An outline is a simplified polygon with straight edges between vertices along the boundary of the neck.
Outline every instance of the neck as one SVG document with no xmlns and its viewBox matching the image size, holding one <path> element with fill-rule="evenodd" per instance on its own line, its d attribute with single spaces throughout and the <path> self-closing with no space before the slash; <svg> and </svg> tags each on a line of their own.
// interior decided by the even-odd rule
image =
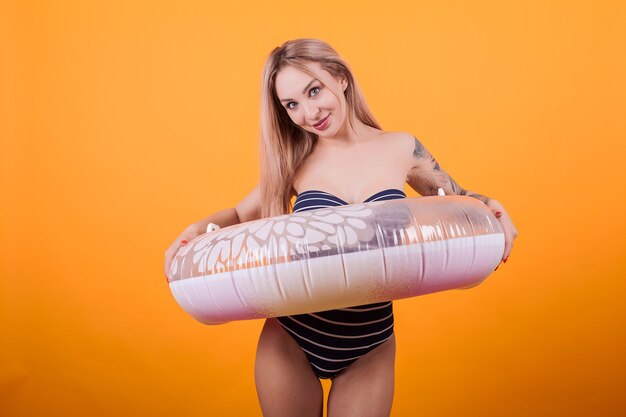
<svg viewBox="0 0 626 417">
<path fill-rule="evenodd" d="M 348 147 L 365 141 L 371 137 L 378 129 L 369 126 L 358 120 L 355 120 L 354 128 L 353 130 L 346 119 L 344 124 L 337 134 L 331 137 L 318 136 L 318 145 L 341 147 Z"/>
</svg>

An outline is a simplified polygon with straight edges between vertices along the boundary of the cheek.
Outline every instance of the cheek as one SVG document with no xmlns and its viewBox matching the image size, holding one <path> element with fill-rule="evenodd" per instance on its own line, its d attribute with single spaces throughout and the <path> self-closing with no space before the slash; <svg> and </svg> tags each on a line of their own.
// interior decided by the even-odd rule
<svg viewBox="0 0 626 417">
<path fill-rule="evenodd" d="M 289 112 L 289 116 L 292 122 L 297 125 L 300 126 L 302 123 L 301 117 L 299 113 L 300 112 L 296 112 L 292 111 L 293 112 Z"/>
<path fill-rule="evenodd" d="M 344 107 L 341 98 L 340 98 L 329 92 L 329 94 L 325 97 L 325 101 L 327 105 L 327 106 L 337 108 L 342 108 Z"/>
</svg>

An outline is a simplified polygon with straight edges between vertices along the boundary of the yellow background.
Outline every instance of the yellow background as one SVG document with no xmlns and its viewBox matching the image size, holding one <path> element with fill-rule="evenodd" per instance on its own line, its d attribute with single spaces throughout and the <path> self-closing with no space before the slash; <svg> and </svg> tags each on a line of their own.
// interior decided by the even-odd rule
<svg viewBox="0 0 626 417">
<path fill-rule="evenodd" d="M 258 181 L 258 129 L 261 68 L 272 48 L 291 38 L 314 37 L 328 41 L 350 64 L 375 115 L 385 130 L 405 130 L 417 136 L 460 185 L 502 201 L 520 232 L 509 261 L 480 286 L 466 291 L 451 291 L 396 302 L 397 373 L 393 416 L 621 416 L 626 414 L 625 272 L 626 58 L 626 3 L 614 1 L 508 2 L 491 1 L 346 2 L 303 2 L 103 1 L 2 1 L 0 7 L 1 255 L 0 416 L 260 416 L 253 380 L 254 354 L 262 320 L 205 326 L 186 315 L 173 299 L 163 273 L 163 252 L 186 225 L 241 200 Z"/>
</svg>

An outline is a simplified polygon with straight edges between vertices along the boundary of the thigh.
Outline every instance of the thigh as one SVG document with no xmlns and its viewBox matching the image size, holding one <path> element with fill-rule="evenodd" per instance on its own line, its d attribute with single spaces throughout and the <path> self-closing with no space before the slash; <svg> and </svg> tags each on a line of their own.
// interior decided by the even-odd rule
<svg viewBox="0 0 626 417">
<path fill-rule="evenodd" d="M 308 416 L 321 417 L 323 408 L 323 391 L 320 381 L 314 373 L 304 353 L 293 338 L 284 330 L 276 319 L 267 319 L 260 336 L 256 353 L 255 368 L 255 380 L 257 392 L 262 411 L 265 417 L 285 416 Z"/>
<path fill-rule="evenodd" d="M 394 390 L 395 337 L 395 333 L 388 340 L 358 359 L 333 379 L 328 402 L 328 417 L 347 417 L 351 416 L 368 417 L 390 416 Z"/>
</svg>

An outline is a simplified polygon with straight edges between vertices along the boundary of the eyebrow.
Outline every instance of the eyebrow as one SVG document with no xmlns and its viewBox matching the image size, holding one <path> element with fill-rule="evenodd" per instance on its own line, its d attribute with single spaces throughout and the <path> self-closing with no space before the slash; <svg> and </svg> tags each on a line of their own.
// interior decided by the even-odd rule
<svg viewBox="0 0 626 417">
<path fill-rule="evenodd" d="M 303 90 L 302 93 L 303 95 L 311 85 L 312 84 L 316 81 L 320 81 L 319 80 L 315 78 L 309 82 Z M 295 100 L 291 98 L 288 98 L 280 100 L 282 102 L 293 100 Z"/>
</svg>

